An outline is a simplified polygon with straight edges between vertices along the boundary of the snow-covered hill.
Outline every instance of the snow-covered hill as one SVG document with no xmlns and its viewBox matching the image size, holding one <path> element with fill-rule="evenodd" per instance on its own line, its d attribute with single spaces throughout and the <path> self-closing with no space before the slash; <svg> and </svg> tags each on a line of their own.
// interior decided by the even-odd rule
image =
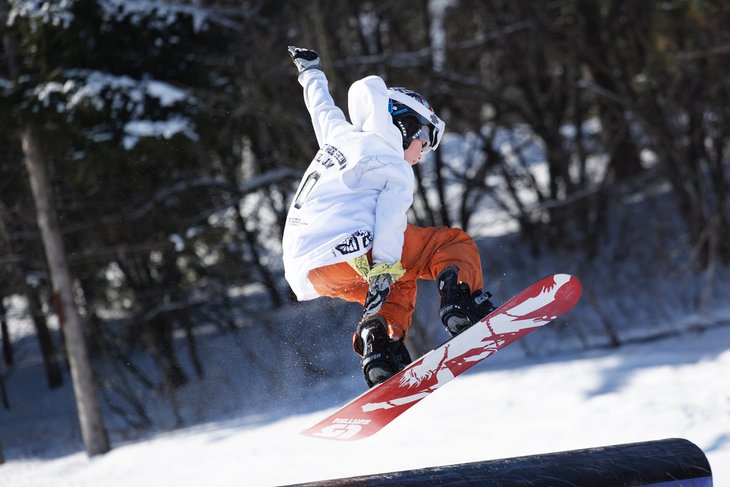
<svg viewBox="0 0 730 487">
<path fill-rule="evenodd" d="M 22 315 L 10 316 L 17 366 L 3 371 L 12 408 L 0 411 L 0 439 L 7 463 L 0 466 L 0 486 L 225 486 L 274 485 L 675 437 L 687 438 L 702 448 L 710 459 L 718 486 L 730 485 L 730 310 L 726 301 L 730 291 L 730 268 L 717 266 L 702 272 L 694 268 L 691 251 L 678 225 L 673 205 L 660 190 L 655 197 L 612 208 L 611 230 L 591 260 L 577 252 L 544 249 L 537 255 L 517 234 L 482 237 L 478 241 L 488 287 L 499 304 L 538 278 L 556 272 L 574 273 L 583 281 L 584 297 L 566 318 L 534 333 L 481 364 L 411 410 L 375 437 L 348 445 L 306 438 L 297 434 L 364 390 L 364 382 L 348 342 L 361 308 L 324 299 L 275 310 L 250 295 L 235 304 L 237 331 L 223 333 L 217 323 L 198 323 L 198 345 L 206 376 L 174 392 L 178 416 L 188 427 L 176 431 L 169 398 L 155 391 L 141 390 L 139 399 L 154 422 L 153 430 L 134 431 L 107 409 L 105 419 L 113 440 L 112 452 L 89 461 L 83 452 L 69 379 L 60 390 L 47 391 L 31 325 L 22 330 Z M 438 298 L 432 282 L 419 287 L 418 307 L 408 340 L 413 350 L 424 351 L 447 338 L 438 321 Z M 155 365 L 143 354 L 130 359 L 155 377 Z M 111 381 L 124 379 L 97 365 L 96 372 Z M 614 338 L 627 346 L 606 348 Z"/>
<path fill-rule="evenodd" d="M 328 411 L 313 407 L 324 394 L 332 407 L 349 399 L 362 384 L 362 379 L 356 375 L 292 396 L 291 403 L 274 405 L 277 412 L 294 411 L 294 415 L 245 415 L 125 443 L 118 442 L 109 454 L 89 460 L 83 452 L 45 450 L 43 436 L 26 436 L 21 444 L 8 444 L 11 431 L 32 425 L 6 424 L 7 419 L 19 421 L 23 413 L 2 416 L 4 424 L 0 428 L 8 462 L 0 467 L 0 485 L 18 487 L 114 486 L 229 486 L 275 485 L 532 454 L 675 437 L 687 438 L 705 451 L 712 465 L 716 486 L 730 485 L 730 389 L 726 371 L 730 369 L 730 326 L 717 326 L 700 333 L 688 333 L 669 339 L 608 350 L 565 353 L 546 359 L 529 359 L 514 345 L 491 358 L 418 405 L 379 434 L 360 442 L 346 444 L 302 437 L 297 433 L 325 416 Z M 43 404 L 50 432 L 76 428 L 68 403 Z"/>
</svg>

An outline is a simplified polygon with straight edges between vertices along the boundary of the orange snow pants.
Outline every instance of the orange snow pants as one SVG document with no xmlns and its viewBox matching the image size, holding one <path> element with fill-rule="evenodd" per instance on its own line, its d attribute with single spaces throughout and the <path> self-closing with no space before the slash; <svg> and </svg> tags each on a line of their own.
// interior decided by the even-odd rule
<svg viewBox="0 0 730 487">
<path fill-rule="evenodd" d="M 483 277 L 481 263 L 477 248 L 472 238 L 461 229 L 444 227 L 417 227 L 409 224 L 405 231 L 401 262 L 406 273 L 391 286 L 389 295 L 379 313 L 388 321 L 390 337 L 395 338 L 404 337 L 410 325 L 416 301 L 416 279 L 434 280 L 442 270 L 450 266 L 456 266 L 459 270 L 459 280 L 469 285 L 471 293 L 483 289 Z M 364 304 L 368 289 L 368 283 L 346 262 L 312 269 L 307 276 L 317 292 L 321 295 Z"/>
</svg>

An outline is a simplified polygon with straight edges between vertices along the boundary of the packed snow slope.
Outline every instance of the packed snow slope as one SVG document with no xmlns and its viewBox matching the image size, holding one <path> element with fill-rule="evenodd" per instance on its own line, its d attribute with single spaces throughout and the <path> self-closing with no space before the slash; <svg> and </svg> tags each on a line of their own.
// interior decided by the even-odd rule
<svg viewBox="0 0 730 487">
<path fill-rule="evenodd" d="M 28 436 L 23 445 L 10 445 L 4 437 L 7 464 L 0 466 L 0 485 L 18 487 L 106 486 L 111 487 L 148 486 L 160 487 L 276 485 L 458 463 L 676 437 L 686 438 L 702 448 L 711 462 L 716 486 L 730 485 L 730 391 L 727 373 L 730 368 L 730 326 L 720 325 L 698 333 L 688 332 L 672 338 L 610 349 L 563 353 L 547 359 L 526 358 L 514 344 L 455 380 L 413 408 L 379 434 L 359 442 L 343 443 L 304 437 L 298 433 L 324 417 L 332 408 L 285 416 L 242 416 L 125 443 L 117 442 L 110 453 L 89 460 L 82 451 L 36 456 L 29 452 L 41 451 L 48 438 Z M 362 385 L 362 378 L 355 375 L 310 389 L 304 401 L 325 397 L 332 399 L 332 407 L 351 398 Z M 73 428 L 73 412 L 48 404 L 47 413 L 55 423 Z M 275 405 L 301 411 L 301 404 Z M 3 424 L 0 433 L 13 430 L 12 425 Z"/>
<path fill-rule="evenodd" d="M 365 386 L 349 342 L 361 308 L 323 299 L 275 310 L 250 295 L 236 304 L 238 329 L 235 333 L 219 333 L 214 323 L 199 323 L 198 344 L 206 378 L 193 380 L 174 394 L 185 429 L 177 429 L 168 398 L 156 391 L 139 390 L 141 402 L 155 422 L 152 430 L 133 430 L 105 406 L 105 421 L 112 437 L 113 451 L 89 460 L 84 453 L 69 379 L 59 390 L 47 391 L 33 329 L 19 334 L 19 317 L 11 321 L 17 365 L 4 373 L 11 410 L 0 409 L 0 439 L 7 463 L 0 465 L 0 486 L 147 486 L 156 487 L 277 485 L 668 438 L 687 438 L 705 451 L 714 470 L 716 486 L 730 486 L 730 306 L 730 268 L 717 267 L 701 273 L 693 269 L 689 248 L 681 237 L 672 206 L 662 199 L 614 206 L 613 225 L 624 230 L 610 232 L 593 259 L 571 251 L 533 253 L 517 234 L 483 238 L 478 241 L 488 287 L 500 304 L 541 276 L 563 271 L 580 277 L 585 294 L 571 313 L 497 353 L 417 405 L 376 436 L 350 444 L 303 437 L 299 434 L 363 391 Z M 438 318 L 438 295 L 432 282 L 419 287 L 419 300 L 408 345 L 423 352 L 447 338 Z M 137 366 L 153 372 L 154 364 L 145 356 L 134 358 Z M 116 376 L 97 364 L 96 372 L 109 380 L 121 380 Z M 609 349 L 612 335 L 625 345 Z"/>
</svg>

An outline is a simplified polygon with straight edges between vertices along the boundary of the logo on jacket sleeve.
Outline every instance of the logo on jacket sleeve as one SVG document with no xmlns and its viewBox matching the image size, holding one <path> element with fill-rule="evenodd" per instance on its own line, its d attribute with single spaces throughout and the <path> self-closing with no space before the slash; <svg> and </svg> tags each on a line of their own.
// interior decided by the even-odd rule
<svg viewBox="0 0 730 487">
<path fill-rule="evenodd" d="M 373 234 L 369 231 L 360 230 L 350 235 L 341 243 L 335 246 L 333 251 L 335 254 L 346 255 L 365 249 L 369 248 L 373 240 Z"/>
</svg>

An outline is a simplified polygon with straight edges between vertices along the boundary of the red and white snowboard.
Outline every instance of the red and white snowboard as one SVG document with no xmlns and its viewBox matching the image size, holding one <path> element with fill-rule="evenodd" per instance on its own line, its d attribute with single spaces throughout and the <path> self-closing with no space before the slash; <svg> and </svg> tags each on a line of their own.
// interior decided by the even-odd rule
<svg viewBox="0 0 730 487">
<path fill-rule="evenodd" d="M 582 291 L 581 284 L 573 275 L 557 274 L 542 279 L 521 292 L 473 326 L 415 361 L 403 370 L 383 383 L 370 389 L 316 425 L 302 432 L 303 435 L 319 438 L 350 441 L 366 438 L 378 432 L 407 410 L 457 376 L 511 343 L 569 311 L 577 303 Z"/>
</svg>

